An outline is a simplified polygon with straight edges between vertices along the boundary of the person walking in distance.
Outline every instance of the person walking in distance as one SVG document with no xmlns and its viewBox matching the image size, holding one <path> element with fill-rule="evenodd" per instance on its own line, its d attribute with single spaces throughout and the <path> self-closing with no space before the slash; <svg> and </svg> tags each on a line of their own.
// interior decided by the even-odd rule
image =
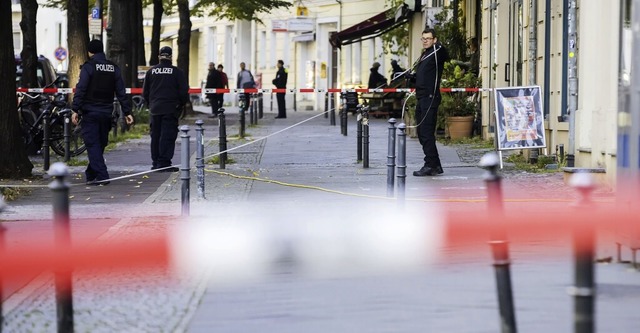
<svg viewBox="0 0 640 333">
<path fill-rule="evenodd" d="M 79 121 L 79 116 L 82 115 L 82 136 L 87 149 L 89 163 L 85 171 L 86 185 L 109 185 L 109 175 L 103 154 L 108 142 L 108 136 L 112 126 L 112 117 L 114 94 L 121 105 L 121 109 L 125 116 L 125 120 L 128 125 L 133 124 L 134 120 L 131 114 L 131 105 L 126 95 L 126 91 L 120 69 L 116 64 L 106 59 L 103 49 L 102 40 L 92 40 L 88 46 L 88 53 L 89 59 L 81 68 L 80 77 L 76 86 L 72 106 L 72 121 L 76 126 Z"/>
<path fill-rule="evenodd" d="M 278 60 L 277 65 L 278 70 L 275 77 L 271 82 L 279 89 L 286 89 L 286 87 L 288 76 L 288 71 L 284 68 L 284 64 L 283 60 Z M 286 118 L 285 92 L 280 93 L 280 92 L 276 94 L 277 101 L 278 107 L 278 115 L 274 118 L 279 119 Z"/>
<path fill-rule="evenodd" d="M 223 88 L 222 82 L 222 78 L 220 72 L 216 68 L 214 63 L 210 61 L 208 69 L 208 73 L 205 88 L 218 89 Z M 212 114 L 208 117 L 214 118 L 218 116 L 220 106 L 221 108 L 220 99 L 221 93 L 208 93 L 207 97 L 209 100 L 212 110 Z"/>
<path fill-rule="evenodd" d="M 227 89 L 229 89 L 228 77 L 226 73 L 223 71 L 224 67 L 222 64 L 218 64 L 217 69 L 220 73 L 221 76 L 222 88 Z M 220 102 L 219 100 L 220 107 L 223 107 L 224 103 L 224 93 L 220 93 L 219 96 Z"/>
<path fill-rule="evenodd" d="M 431 176 L 442 174 L 443 171 L 436 144 L 435 132 L 436 128 L 438 107 L 441 101 L 440 86 L 444 65 L 448 58 L 447 50 L 438 42 L 436 33 L 434 29 L 427 29 L 422 32 L 421 40 L 423 45 L 423 51 L 413 67 L 415 74 L 415 86 L 417 101 L 415 116 L 415 120 L 417 124 L 417 134 L 425 156 L 423 166 L 420 170 L 412 172 L 414 176 Z"/>
<path fill-rule="evenodd" d="M 149 107 L 151 115 L 151 121 L 150 125 L 152 170 L 158 169 L 162 172 L 177 172 L 179 168 L 171 166 L 175 148 L 175 143 L 178 132 L 178 119 L 182 109 L 189 99 L 187 80 L 182 70 L 172 65 L 172 47 L 165 46 L 159 50 L 159 64 L 147 71 L 143 86 L 143 97 Z"/>
<path fill-rule="evenodd" d="M 245 69 L 245 63 L 241 61 L 240 66 L 240 70 L 238 73 L 236 82 L 237 86 L 237 89 L 244 89 L 255 88 L 255 82 L 254 78 L 252 74 L 249 70 Z M 245 112 L 249 107 L 250 99 L 250 93 L 243 93 L 239 98 L 243 99 L 245 103 L 244 102 L 244 108 Z"/>
</svg>

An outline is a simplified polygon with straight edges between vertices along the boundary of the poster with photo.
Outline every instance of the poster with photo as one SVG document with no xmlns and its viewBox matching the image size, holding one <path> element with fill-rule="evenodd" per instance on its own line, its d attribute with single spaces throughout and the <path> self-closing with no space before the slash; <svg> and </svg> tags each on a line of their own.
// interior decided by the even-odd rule
<svg viewBox="0 0 640 333">
<path fill-rule="evenodd" d="M 539 85 L 529 87 L 519 87 L 495 88 L 496 114 L 496 119 L 498 142 L 498 150 L 536 148 L 546 148 L 543 111 L 542 106 L 540 89 Z"/>
</svg>

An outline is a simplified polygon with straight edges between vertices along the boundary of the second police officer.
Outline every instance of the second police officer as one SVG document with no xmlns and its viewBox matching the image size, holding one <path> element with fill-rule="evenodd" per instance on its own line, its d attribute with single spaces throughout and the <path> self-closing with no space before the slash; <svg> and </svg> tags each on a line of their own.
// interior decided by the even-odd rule
<svg viewBox="0 0 640 333">
<path fill-rule="evenodd" d="M 184 72 L 172 64 L 172 48 L 164 45 L 159 52 L 159 64 L 148 70 L 145 76 L 143 87 L 143 97 L 148 105 L 151 116 L 150 126 L 152 170 L 159 169 L 164 172 L 178 172 L 178 168 L 172 166 L 172 162 L 178 130 L 178 120 L 182 109 L 189 99 L 189 88 Z"/>
<path fill-rule="evenodd" d="M 107 59 L 103 51 L 103 43 L 99 40 L 92 40 L 88 45 L 89 60 L 81 67 L 80 77 L 75 89 L 75 93 L 72 106 L 72 122 L 77 125 L 79 121 L 79 114 L 82 114 L 82 136 L 87 149 L 89 163 L 85 171 L 86 185 L 109 185 L 109 176 L 103 154 L 108 142 L 109 133 L 112 126 L 112 118 L 114 94 L 119 101 L 127 124 L 132 124 L 134 120 L 131 114 L 131 105 L 126 95 L 126 91 L 119 67 Z"/>
</svg>

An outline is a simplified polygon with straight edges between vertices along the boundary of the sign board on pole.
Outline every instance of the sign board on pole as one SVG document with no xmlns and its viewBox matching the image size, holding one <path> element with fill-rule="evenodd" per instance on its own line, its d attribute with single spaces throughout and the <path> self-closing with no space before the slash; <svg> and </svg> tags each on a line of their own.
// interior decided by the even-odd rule
<svg viewBox="0 0 640 333">
<path fill-rule="evenodd" d="M 60 46 L 61 47 L 56 48 L 54 52 L 55 58 L 59 61 L 64 61 L 67 57 L 67 51 L 64 47 Z"/>
<path fill-rule="evenodd" d="M 545 148 L 546 146 L 543 111 L 539 86 L 531 86 L 527 87 L 518 87 L 496 88 L 495 93 L 496 108 L 495 112 L 496 116 L 498 144 L 498 150 L 537 148 Z"/>
<path fill-rule="evenodd" d="M 102 32 L 102 27 L 101 20 L 99 19 L 93 19 L 93 18 L 89 20 L 89 34 L 92 35 L 100 35 Z"/>
</svg>

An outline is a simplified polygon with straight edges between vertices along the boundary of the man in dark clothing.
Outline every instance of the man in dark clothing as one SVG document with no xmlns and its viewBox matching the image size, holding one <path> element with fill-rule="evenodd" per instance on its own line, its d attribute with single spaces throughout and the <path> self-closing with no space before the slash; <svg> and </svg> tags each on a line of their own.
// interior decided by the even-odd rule
<svg viewBox="0 0 640 333">
<path fill-rule="evenodd" d="M 223 88 L 222 78 L 220 72 L 216 68 L 214 63 L 210 61 L 208 69 L 208 73 L 205 88 L 218 89 Z M 223 94 L 215 93 L 216 94 L 210 93 L 206 95 L 210 102 L 212 110 L 212 115 L 209 116 L 213 118 L 217 117 L 220 108 L 222 107 L 220 98 Z"/>
<path fill-rule="evenodd" d="M 115 95 L 119 101 L 127 124 L 132 124 L 134 120 L 131 114 L 131 105 L 127 96 L 120 69 L 117 65 L 106 59 L 103 49 L 103 43 L 99 40 L 92 40 L 88 46 L 89 60 L 82 66 L 79 80 L 75 88 L 75 93 L 72 106 L 72 122 L 77 125 L 79 121 L 79 115 L 82 115 L 82 135 L 87 150 L 89 162 L 85 172 L 86 185 L 109 185 L 109 176 L 103 155 L 108 142 L 108 137 L 112 124 L 113 100 Z"/>
<path fill-rule="evenodd" d="M 405 73 L 405 69 L 404 69 L 398 65 L 397 60 L 392 60 L 391 63 L 392 69 L 391 82 L 399 80 L 403 78 Z"/>
<path fill-rule="evenodd" d="M 272 83 L 279 89 L 286 89 L 286 87 L 288 76 L 288 71 L 284 68 L 284 64 L 283 60 L 278 60 L 277 65 L 278 71 L 277 71 L 275 79 L 272 80 Z M 278 108 L 278 114 L 275 118 L 277 119 L 286 118 L 285 93 L 276 93 Z"/>
<path fill-rule="evenodd" d="M 229 89 L 228 77 L 226 73 L 224 72 L 224 68 L 222 64 L 218 64 L 217 69 L 220 73 L 222 84 L 222 88 L 227 89 Z M 224 93 L 220 94 L 219 93 L 220 104 L 221 108 L 224 104 Z"/>
<path fill-rule="evenodd" d="M 178 68 L 171 64 L 172 50 L 169 46 L 160 48 L 159 55 L 159 64 L 147 71 L 143 87 L 143 98 L 148 104 L 151 115 L 150 133 L 151 137 L 151 144 L 152 170 L 159 169 L 164 172 L 178 172 L 178 167 L 172 167 L 172 162 L 178 130 L 178 118 L 182 109 L 189 99 L 188 86 L 184 73 Z"/>
<path fill-rule="evenodd" d="M 423 51 L 420 57 L 414 66 L 417 103 L 415 115 L 415 119 L 417 124 L 417 133 L 424 152 L 424 165 L 420 170 L 412 172 L 414 176 L 432 176 L 444 173 L 443 172 L 436 145 L 435 133 L 437 120 L 437 113 L 439 105 L 441 101 L 440 84 L 445 62 L 448 60 L 448 54 L 446 49 L 442 45 L 437 42 L 437 38 L 435 30 L 431 29 L 427 29 L 422 32 L 421 40 L 423 45 Z"/>
<path fill-rule="evenodd" d="M 372 89 L 378 88 L 387 84 L 387 80 L 383 75 L 378 72 L 380 65 L 380 63 L 376 62 L 374 62 L 370 70 L 370 75 L 368 83 L 368 89 Z"/>
</svg>

